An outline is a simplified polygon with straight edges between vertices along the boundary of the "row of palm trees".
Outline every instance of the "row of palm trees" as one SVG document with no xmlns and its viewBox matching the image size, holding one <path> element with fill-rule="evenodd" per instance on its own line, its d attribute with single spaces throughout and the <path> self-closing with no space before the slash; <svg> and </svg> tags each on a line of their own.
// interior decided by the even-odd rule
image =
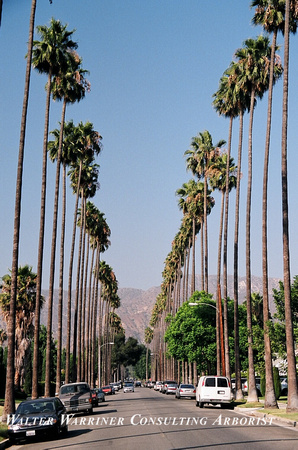
<svg viewBox="0 0 298 450">
<path fill-rule="evenodd" d="M 152 338 L 155 352 L 159 353 L 161 347 L 164 355 L 166 349 L 163 340 L 163 335 L 166 328 L 165 320 L 168 313 L 175 314 L 181 302 L 188 299 L 188 280 L 190 249 L 192 248 L 193 266 L 192 271 L 191 294 L 195 288 L 195 235 L 201 231 L 201 250 L 202 290 L 208 291 L 208 237 L 207 218 L 214 205 L 214 200 L 211 196 L 211 189 L 218 188 L 222 193 L 222 208 L 219 238 L 217 281 L 217 343 L 217 372 L 224 371 L 231 377 L 228 336 L 230 331 L 227 327 L 227 247 L 229 191 L 236 186 L 235 228 L 234 245 L 234 323 L 236 392 L 237 399 L 242 397 L 239 352 L 238 307 L 238 258 L 240 188 L 243 139 L 243 120 L 245 112 L 249 113 L 247 190 L 246 201 L 246 287 L 249 375 L 249 401 L 257 401 L 253 353 L 251 271 L 251 245 L 250 241 L 251 227 L 252 157 L 252 142 L 254 111 L 257 101 L 268 92 L 268 107 L 264 163 L 263 189 L 262 233 L 263 291 L 263 302 L 266 384 L 265 407 L 278 407 L 274 391 L 271 347 L 268 329 L 269 314 L 267 234 L 268 163 L 269 159 L 273 86 L 283 74 L 282 161 L 283 256 L 284 264 L 285 303 L 287 330 L 286 336 L 289 386 L 288 410 L 298 410 L 298 398 L 295 355 L 291 310 L 287 190 L 287 115 L 289 34 L 296 32 L 298 17 L 298 2 L 293 0 L 253 0 L 250 5 L 256 10 L 252 21 L 256 25 L 262 25 L 265 31 L 274 35 L 270 44 L 269 37 L 261 35 L 255 39 L 246 39 L 242 48 L 235 51 L 235 59 L 221 77 L 218 90 L 214 95 L 213 105 L 219 115 L 229 118 L 229 134 L 227 151 L 224 155 L 220 154 L 220 149 L 226 142 L 220 141 L 214 147 L 209 131 L 204 131 L 191 140 L 191 149 L 185 152 L 187 165 L 197 179 L 192 179 L 176 192 L 180 196 L 179 205 L 184 214 L 181 227 L 173 242 L 171 252 L 166 258 L 161 291 L 153 308 L 150 324 L 154 332 Z M 219 327 L 221 320 L 221 257 L 223 261 L 223 297 L 224 309 L 223 313 L 225 344 L 224 357 L 220 358 L 219 339 Z M 230 155 L 231 149 L 233 121 L 239 117 L 239 127 L 238 161 L 236 167 Z M 284 34 L 284 68 L 276 52 L 278 48 L 276 42 L 278 30 Z"/>
<path fill-rule="evenodd" d="M 77 44 L 73 39 L 74 31 L 70 31 L 58 20 L 52 19 L 49 26 L 38 26 L 37 31 L 41 40 L 33 40 L 36 0 L 32 0 L 29 34 L 25 88 L 21 129 L 16 194 L 14 230 L 8 329 L 8 353 L 4 416 L 14 412 L 15 328 L 19 242 L 24 147 L 31 67 L 35 68 L 40 74 L 47 74 L 45 122 L 44 128 L 40 220 L 36 288 L 33 367 L 32 384 L 32 398 L 38 398 L 38 361 L 40 317 L 44 245 L 45 211 L 47 188 L 47 163 L 48 153 L 52 161 L 56 161 L 56 175 L 53 216 L 48 300 L 45 396 L 51 395 L 51 345 L 58 220 L 60 176 L 62 166 L 62 215 L 60 250 L 57 360 L 56 391 L 61 385 L 61 375 L 62 330 L 66 328 L 67 332 L 66 347 L 66 382 L 72 381 L 70 377 L 75 375 L 77 381 L 87 380 L 94 385 L 96 348 L 101 342 L 102 333 L 104 341 L 109 342 L 115 333 L 121 329 L 121 321 L 114 311 L 120 306 L 120 300 L 117 294 L 118 284 L 112 269 L 99 258 L 109 245 L 110 230 L 103 213 L 88 199 L 94 197 L 99 186 L 98 179 L 99 167 L 95 160 L 102 150 L 101 135 L 95 130 L 91 122 L 75 124 L 71 121 L 65 122 L 67 104 L 81 101 L 90 89 L 90 85 L 85 76 L 88 72 L 82 68 L 82 60 L 76 52 Z M 63 304 L 65 228 L 66 204 L 66 187 L 67 169 L 73 191 L 76 195 L 68 277 L 67 324 L 62 323 Z M 51 97 L 62 102 L 62 114 L 59 128 L 52 131 L 53 140 L 48 140 Z M 76 234 L 77 225 L 80 229 L 77 256 L 78 256 L 75 292 L 75 299 L 72 298 Z M 73 359 L 72 372 L 70 367 L 71 341 L 73 345 L 72 353 Z M 72 326 L 72 311 L 74 305 L 74 317 Z"/>
</svg>

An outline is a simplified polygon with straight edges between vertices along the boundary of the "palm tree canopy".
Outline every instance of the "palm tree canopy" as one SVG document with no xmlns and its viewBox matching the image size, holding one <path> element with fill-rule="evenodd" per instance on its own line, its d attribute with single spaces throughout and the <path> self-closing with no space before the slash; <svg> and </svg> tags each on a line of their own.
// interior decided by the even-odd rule
<svg viewBox="0 0 298 450">
<path fill-rule="evenodd" d="M 238 81 L 241 87 L 249 92 L 253 90 L 258 97 L 261 98 L 268 88 L 269 82 L 269 75 L 271 52 L 270 39 L 261 35 L 256 39 L 252 39 L 250 38 L 244 41 L 244 47 L 237 49 L 235 55 L 238 61 L 238 64 L 241 70 L 238 79 Z M 274 68 L 274 83 L 282 74 L 282 67 L 280 59 L 277 55 Z"/>
<path fill-rule="evenodd" d="M 193 174 L 198 176 L 198 178 L 204 178 L 209 164 L 215 159 L 218 154 L 219 150 L 227 141 L 221 140 L 214 146 L 212 140 L 211 134 L 206 130 L 201 132 L 196 136 L 192 138 L 191 144 L 191 148 L 185 152 L 187 169 L 192 171 Z"/>
<path fill-rule="evenodd" d="M 252 0 L 251 4 L 251 8 L 256 8 L 254 16 L 251 22 L 255 25 L 262 25 L 264 29 L 269 33 L 272 33 L 280 31 L 284 34 L 285 16 L 285 0 Z M 290 18 L 289 25 L 291 33 L 296 33 L 297 29 L 298 7 L 298 2 L 294 0 L 290 2 Z"/>
<path fill-rule="evenodd" d="M 37 26 L 37 32 L 42 37 L 40 41 L 36 40 L 33 42 L 32 61 L 33 67 L 37 69 L 41 73 L 57 75 L 62 72 L 66 72 L 67 70 L 69 59 L 73 59 L 73 55 L 72 52 L 78 47 L 77 43 L 72 40 L 71 37 L 75 30 L 71 31 L 67 31 L 67 25 L 63 25 L 59 20 L 52 18 L 49 27 L 45 26 Z"/>
<path fill-rule="evenodd" d="M 74 55 L 74 57 L 68 59 L 68 66 L 66 71 L 59 74 L 54 77 L 51 84 L 51 88 L 52 96 L 54 100 L 63 100 L 70 103 L 78 102 L 85 97 L 85 93 L 90 91 L 90 83 L 85 79 L 85 75 L 90 73 L 88 71 L 83 69 L 80 67 L 82 60 L 78 56 Z"/>
</svg>

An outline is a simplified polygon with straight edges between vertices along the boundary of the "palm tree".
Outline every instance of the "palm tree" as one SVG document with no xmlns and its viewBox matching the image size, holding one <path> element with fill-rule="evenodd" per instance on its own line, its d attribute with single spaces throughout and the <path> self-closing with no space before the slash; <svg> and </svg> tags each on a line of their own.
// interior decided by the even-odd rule
<svg viewBox="0 0 298 450">
<path fill-rule="evenodd" d="M 79 67 L 81 60 L 75 57 L 72 60 L 70 57 L 66 73 L 62 73 L 55 77 L 52 86 L 52 94 L 54 100 L 63 100 L 62 115 L 61 120 L 57 159 L 56 179 L 54 205 L 52 243 L 51 253 L 50 270 L 48 309 L 47 334 L 46 370 L 45 383 L 45 396 L 50 395 L 50 377 L 51 355 L 52 312 L 55 268 L 56 241 L 57 231 L 58 209 L 58 203 L 60 179 L 60 166 L 62 154 L 64 124 L 65 120 L 66 105 L 69 103 L 79 102 L 85 95 L 86 90 L 90 89 L 89 83 L 84 78 L 84 74 L 88 71 L 84 71 Z M 59 390 L 61 381 L 61 348 L 62 334 L 60 333 L 58 341 L 57 356 L 57 375 L 56 383 Z M 59 311 L 61 322 L 62 320 L 62 300 L 63 284 L 60 288 Z"/>
<path fill-rule="evenodd" d="M 247 311 L 248 342 L 249 368 L 249 388 L 250 386 L 249 397 L 249 401 L 258 401 L 257 392 L 255 384 L 255 376 L 252 345 L 253 341 L 251 313 L 251 247 L 250 239 L 251 223 L 251 203 L 252 181 L 252 141 L 253 119 L 254 108 L 257 96 L 261 99 L 268 86 L 268 70 L 271 51 L 270 52 L 269 39 L 260 35 L 257 39 L 247 39 L 244 43 L 244 47 L 236 51 L 236 55 L 241 71 L 241 77 L 238 81 L 241 86 L 249 87 L 250 101 L 249 139 L 248 142 L 248 173 L 247 192 L 246 215 L 246 289 Z"/>
<path fill-rule="evenodd" d="M 195 239 L 197 233 L 200 229 L 203 215 L 203 198 L 204 184 L 195 182 L 192 178 L 188 183 L 184 183 L 183 186 L 176 191 L 176 195 L 180 196 L 179 203 L 179 208 L 192 219 L 192 240 L 191 238 L 192 245 L 192 271 L 191 292 L 191 296 L 195 290 Z"/>
<path fill-rule="evenodd" d="M 197 136 L 192 138 L 191 149 L 186 151 L 185 154 L 187 157 L 187 169 L 191 170 L 191 172 L 204 180 L 204 253 L 204 267 L 205 271 L 204 276 L 204 285 L 203 289 L 208 293 L 208 242 L 207 219 L 207 201 L 208 179 L 208 170 L 218 155 L 219 149 L 225 144 L 224 140 L 219 141 L 215 146 L 213 145 L 212 138 L 209 132 L 206 129 L 204 132 L 200 132 Z"/>
<path fill-rule="evenodd" d="M 59 354 L 61 354 L 61 350 L 59 351 L 59 347 L 61 349 L 62 331 L 62 316 L 64 273 L 64 251 L 65 229 L 66 203 L 66 169 L 69 164 L 76 159 L 77 155 L 73 145 L 75 133 L 75 127 L 72 120 L 64 124 L 63 135 L 64 135 L 61 159 L 63 168 L 62 209 L 61 231 L 60 254 L 60 262 L 59 285 L 58 321 L 57 355 L 56 391 L 59 390 L 61 382 L 61 371 L 58 373 L 60 362 Z M 48 146 L 49 156 L 52 161 L 56 160 L 58 155 L 60 136 L 60 129 L 54 129 L 51 133 L 54 137 L 54 141 L 49 141 Z"/>
<path fill-rule="evenodd" d="M 239 233 L 239 216 L 240 194 L 241 167 L 242 161 L 243 122 L 244 110 L 249 109 L 250 101 L 249 95 L 247 93 L 248 89 L 238 81 L 242 79 L 242 69 L 237 63 L 232 62 L 229 67 L 224 73 L 223 77 L 227 77 L 227 96 L 222 98 L 223 106 L 225 105 L 226 101 L 233 104 L 239 112 L 239 136 L 238 145 L 237 168 L 236 198 L 235 211 L 234 251 L 234 278 L 233 282 L 234 300 L 234 318 L 235 362 L 236 390 L 236 398 L 239 399 L 243 398 L 241 379 L 239 344 L 239 328 L 238 305 L 238 293 L 239 289 L 238 276 L 238 255 Z"/>
<path fill-rule="evenodd" d="M 33 67 L 37 69 L 40 73 L 44 73 L 48 75 L 46 100 L 45 125 L 44 131 L 43 150 L 42 179 L 41 195 L 40 224 L 38 252 L 37 275 L 36 321 L 36 327 L 34 339 L 33 378 L 33 382 L 32 397 L 37 399 L 38 393 L 37 389 L 38 385 L 38 335 L 40 316 L 40 304 L 43 258 L 45 215 L 46 187 L 47 163 L 47 147 L 49 120 L 51 85 L 52 77 L 66 71 L 69 59 L 72 58 L 72 51 L 77 48 L 77 44 L 70 39 L 74 31 L 67 31 L 67 26 L 58 21 L 52 19 L 49 27 L 45 26 L 38 26 L 37 30 L 41 37 L 41 41 L 34 41 L 32 56 Z"/>
<path fill-rule="evenodd" d="M 74 128 L 74 135 L 72 139 L 76 152 L 76 158 L 74 158 L 72 165 L 72 171 L 75 171 L 75 167 L 77 168 L 76 175 L 76 200 L 74 214 L 73 230 L 70 254 L 70 258 L 68 280 L 67 326 L 66 357 L 66 362 L 65 381 L 69 383 L 70 377 L 70 347 L 71 325 L 72 281 L 73 267 L 76 231 L 77 223 L 77 214 L 80 191 L 80 182 L 83 163 L 92 163 L 94 156 L 99 154 L 102 148 L 100 142 L 102 138 L 99 133 L 94 130 L 92 122 L 86 122 L 86 124 L 80 122 L 78 126 Z M 77 318 L 75 317 L 74 323 L 76 323 Z"/>
<path fill-rule="evenodd" d="M 19 151 L 18 160 L 15 201 L 14 224 L 13 241 L 12 264 L 12 271 L 11 275 L 12 281 L 11 287 L 10 314 L 7 328 L 8 340 L 7 368 L 6 375 L 5 400 L 3 412 L 3 421 L 6 421 L 7 415 L 15 412 L 14 390 L 14 359 L 15 337 L 15 312 L 16 306 L 17 284 L 18 261 L 21 208 L 22 186 L 23 171 L 24 151 L 28 104 L 31 70 L 33 39 L 35 18 L 36 6 L 36 0 L 32 0 L 30 17 L 29 30 L 28 47 L 27 58 L 24 93 L 20 133 Z M 2 14 L 2 0 L 1 1 L 1 12 Z M 1 14 L 0 15 L 1 22 Z"/>
<path fill-rule="evenodd" d="M 221 268 L 222 238 L 224 213 L 224 209 L 227 210 L 227 203 L 225 205 L 225 198 L 227 202 L 226 190 L 228 184 L 229 193 L 233 187 L 235 189 L 237 178 L 235 174 L 236 170 L 236 166 L 234 164 L 233 158 L 229 157 L 231 162 L 227 163 L 229 153 L 223 153 L 216 161 L 213 167 L 214 176 L 210 180 L 210 184 L 213 190 L 218 189 L 222 194 L 220 221 L 219 241 L 218 250 L 217 284 L 218 288 L 217 303 L 218 312 L 217 313 L 217 352 L 218 374 L 220 374 L 220 354 L 219 331 L 219 319 L 218 315 L 219 309 L 219 302 L 221 302 L 220 290 Z M 228 332 L 228 314 L 227 295 L 225 292 L 224 299 L 224 323 L 225 345 L 225 361 L 226 375 L 230 377 L 229 349 Z M 227 251 L 226 246 L 224 246 L 224 253 Z M 227 169 L 229 169 L 229 175 L 227 178 Z M 227 258 L 224 255 L 224 262 Z M 227 225 L 226 220 L 224 225 Z M 225 233 L 225 240 L 227 237 Z"/>
<path fill-rule="evenodd" d="M 76 358 L 78 355 L 78 360 L 76 377 L 78 382 L 81 375 L 81 351 L 81 327 L 82 295 L 83 271 L 84 257 L 84 247 L 83 242 L 85 218 L 85 213 L 83 213 L 83 220 L 79 221 L 80 227 L 80 231 L 78 255 L 77 273 L 76 280 L 76 292 L 74 318 L 73 343 L 73 377 L 76 366 Z M 86 199 L 94 196 L 99 186 L 98 181 L 98 164 L 92 163 L 87 159 L 85 163 L 81 160 L 79 165 L 71 166 L 69 173 L 73 189 L 79 189 L 78 193 L 81 198 L 81 209 L 85 209 L 85 201 Z"/>
<path fill-rule="evenodd" d="M 267 121 L 264 162 L 263 177 L 263 184 L 262 237 L 262 245 L 263 285 L 263 298 L 264 320 L 265 365 L 266 379 L 265 407 L 277 407 L 277 403 L 274 390 L 271 344 L 268 329 L 269 313 L 268 275 L 268 255 L 267 232 L 267 214 L 268 192 L 268 178 L 269 156 L 271 127 L 272 105 L 273 84 L 277 77 L 275 69 L 276 59 L 276 43 L 278 30 L 283 31 L 284 27 L 284 4 L 278 0 L 264 0 L 260 1 L 254 0 L 251 3 L 251 7 L 257 7 L 253 19 L 253 24 L 262 24 L 266 31 L 274 33 L 271 46 L 270 71 L 269 77 L 268 100 Z M 283 73 L 280 69 L 279 76 Z"/>
<path fill-rule="evenodd" d="M 153 337 L 153 331 L 151 327 L 147 326 L 145 329 L 144 336 L 144 340 L 146 344 L 146 381 L 149 379 L 148 374 L 148 362 L 149 346 L 152 341 Z"/>
<path fill-rule="evenodd" d="M 34 326 L 33 326 L 36 297 L 36 283 L 37 275 L 32 271 L 32 267 L 26 265 L 18 268 L 17 287 L 16 316 L 15 345 L 15 371 L 14 384 L 19 390 L 21 384 L 23 384 L 26 366 L 30 362 L 28 361 L 30 350 L 31 342 Z M 2 283 L 0 287 L 1 291 L 0 298 L 0 305 L 5 321 L 9 323 L 10 309 L 10 303 L 12 279 L 10 274 L 7 274 L 2 277 Z M 43 303 L 43 297 L 41 300 L 41 306 Z"/>
<path fill-rule="evenodd" d="M 285 29 L 284 33 L 285 37 L 284 46 L 284 68 L 283 91 L 282 129 L 282 206 L 283 236 L 283 252 L 284 274 L 285 315 L 286 324 L 286 340 L 288 368 L 288 398 L 287 411 L 298 411 L 298 396 L 295 353 L 295 349 L 293 333 L 293 326 L 291 304 L 291 291 L 290 268 L 288 213 L 288 188 L 287 165 L 287 139 L 288 117 L 288 84 L 289 62 L 289 48 L 290 0 L 286 0 L 285 19 Z"/>
</svg>

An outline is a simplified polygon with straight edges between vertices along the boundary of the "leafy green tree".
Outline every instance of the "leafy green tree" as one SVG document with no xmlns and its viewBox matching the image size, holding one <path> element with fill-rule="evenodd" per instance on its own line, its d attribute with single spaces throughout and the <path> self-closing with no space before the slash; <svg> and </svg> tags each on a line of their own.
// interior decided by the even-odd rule
<svg viewBox="0 0 298 450">
<path fill-rule="evenodd" d="M 135 365 L 135 374 L 137 378 L 142 379 L 140 380 L 146 379 L 146 357 L 147 351 L 146 346 L 142 345 L 141 344 L 142 350 L 142 352 L 139 359 Z M 149 370 L 150 372 L 150 368 L 149 366 Z"/>
<path fill-rule="evenodd" d="M 216 308 L 215 303 L 212 299 L 212 295 L 208 294 L 203 291 L 200 292 L 196 291 L 190 299 L 189 302 L 185 302 L 178 310 L 176 314 L 171 321 L 165 333 L 165 340 L 167 343 L 168 353 L 178 360 L 196 362 L 199 371 L 204 371 L 208 373 L 215 373 L 216 363 Z M 189 306 L 190 302 L 198 303 L 198 306 Z"/>
</svg>

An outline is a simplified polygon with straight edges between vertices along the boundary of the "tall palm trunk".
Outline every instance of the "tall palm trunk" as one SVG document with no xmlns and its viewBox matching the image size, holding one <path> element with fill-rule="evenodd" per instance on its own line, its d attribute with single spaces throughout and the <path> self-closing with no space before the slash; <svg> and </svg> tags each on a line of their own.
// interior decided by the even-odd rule
<svg viewBox="0 0 298 450">
<path fill-rule="evenodd" d="M 51 348 L 52 326 L 53 293 L 54 289 L 55 266 L 56 252 L 57 229 L 58 215 L 59 194 L 61 165 L 61 160 L 63 141 L 63 132 L 65 117 L 66 105 L 66 101 L 63 102 L 61 123 L 59 141 L 59 145 L 57 158 L 56 175 L 55 191 L 53 215 L 52 242 L 51 250 L 50 271 L 49 290 L 48 307 L 47 330 L 46 357 L 45 389 L 45 396 L 47 397 L 51 396 L 50 384 L 51 382 Z"/>
<path fill-rule="evenodd" d="M 38 249 L 37 275 L 36 304 L 35 326 L 37 329 L 35 333 L 39 333 L 40 313 L 40 308 L 41 286 L 42 280 L 43 258 L 44 240 L 45 218 L 46 194 L 47 163 L 47 144 L 48 136 L 49 118 L 50 100 L 51 70 L 48 76 L 46 104 L 45 121 L 43 148 L 43 154 L 42 177 L 41 197 L 40 218 L 39 244 Z M 36 366 L 38 356 L 34 354 L 33 361 L 33 380 L 32 395 L 34 399 L 38 397 L 37 387 L 38 379 L 38 365 Z M 35 345 L 38 345 L 37 342 L 39 338 L 38 334 L 34 337 Z M 33 350 L 37 351 L 38 347 Z"/>
<path fill-rule="evenodd" d="M 81 252 L 79 249 L 79 253 L 81 253 L 80 263 L 80 267 L 78 271 L 79 279 L 79 283 L 76 284 L 79 286 L 79 303 L 78 301 L 79 306 L 78 311 L 79 311 L 78 316 L 78 335 L 77 333 L 78 338 L 77 345 L 78 356 L 77 369 L 77 381 L 82 381 L 82 360 L 83 358 L 81 341 L 82 343 L 82 330 L 83 308 L 83 296 L 84 270 L 85 248 L 86 237 L 85 228 L 85 219 L 86 199 L 82 194 L 82 199 L 81 222 L 82 231 L 81 234 Z"/>
<path fill-rule="evenodd" d="M 273 81 L 274 71 L 275 53 L 277 33 L 277 28 L 273 34 L 271 50 L 270 70 L 268 96 L 268 102 L 267 123 L 265 149 L 263 179 L 263 198 L 262 221 L 262 254 L 263 276 L 263 309 L 264 331 L 265 363 L 266 384 L 265 397 L 265 407 L 278 407 L 274 389 L 273 375 L 272 358 L 271 344 L 268 327 L 269 319 L 269 306 L 268 283 L 268 261 L 267 226 L 267 210 L 268 188 L 268 174 L 269 158 L 272 106 Z"/>
<path fill-rule="evenodd" d="M 6 421 L 7 414 L 15 413 L 14 389 L 15 333 L 15 315 L 16 303 L 17 281 L 19 246 L 20 223 L 23 169 L 24 151 L 28 105 L 32 55 L 33 39 L 35 17 L 36 5 L 36 0 L 32 0 L 30 17 L 28 46 L 24 93 L 21 123 L 18 161 L 16 187 L 14 222 L 13 244 L 12 263 L 11 286 L 10 312 L 7 330 L 8 342 L 7 368 L 6 377 L 5 400 L 3 414 L 3 421 Z"/>
<path fill-rule="evenodd" d="M 237 169 L 236 194 L 235 217 L 234 246 L 234 340 L 235 362 L 235 370 L 236 392 L 236 399 L 239 400 L 243 399 L 243 394 L 241 382 L 241 369 L 240 364 L 239 341 L 239 325 L 238 302 L 238 253 L 239 231 L 239 214 L 240 192 L 241 167 L 242 161 L 242 152 L 243 130 L 243 112 L 241 109 L 239 116 L 239 135 L 238 154 Z"/>
<path fill-rule="evenodd" d="M 192 273 L 191 290 L 191 294 L 192 296 L 195 291 L 195 241 L 196 237 L 195 230 L 196 224 L 195 217 L 193 217 L 192 222 Z"/>
<path fill-rule="evenodd" d="M 205 283 L 204 264 L 204 220 L 201 220 L 201 290 L 204 291 L 205 289 Z"/>
<path fill-rule="evenodd" d="M 253 352 L 253 346 L 252 317 L 251 294 L 251 244 L 250 240 L 251 222 L 251 202 L 252 180 L 252 136 L 253 122 L 254 104 L 255 92 L 252 88 L 251 95 L 250 109 L 249 132 L 248 155 L 248 171 L 247 194 L 246 217 L 246 290 L 247 312 L 248 343 L 248 353 L 249 375 L 249 386 L 248 401 L 254 402 L 259 400 L 258 399 L 255 381 L 255 374 Z"/>
<path fill-rule="evenodd" d="M 207 188 L 208 190 L 207 177 L 205 173 L 204 180 L 204 232 L 205 230 L 204 236 L 204 240 L 205 252 L 204 256 L 205 280 L 205 292 L 209 293 L 208 292 L 208 243 L 208 239 L 207 218 Z"/>
<path fill-rule="evenodd" d="M 229 379 L 231 377 L 230 364 L 229 338 L 228 321 L 228 303 L 227 280 L 227 256 L 228 226 L 228 219 L 229 201 L 230 161 L 232 134 L 233 117 L 230 117 L 229 135 L 228 142 L 227 160 L 226 167 L 226 176 L 225 199 L 225 207 L 224 230 L 223 260 L 223 276 L 224 298 L 224 325 L 225 347 L 225 363 L 226 375 Z"/>
<path fill-rule="evenodd" d="M 88 383 L 91 384 L 90 374 L 91 352 L 91 333 L 93 321 L 93 313 L 92 290 L 92 278 L 94 263 L 95 249 L 95 245 L 93 245 L 92 252 L 91 261 L 91 265 L 89 273 L 89 278 L 88 299 L 87 322 L 87 345 L 86 352 L 87 356 L 85 364 L 85 372 L 87 375 L 86 380 L 87 378 Z"/>
<path fill-rule="evenodd" d="M 60 259 L 59 282 L 59 290 L 58 313 L 58 319 L 57 342 L 57 358 L 56 381 L 56 392 L 58 392 L 61 385 L 61 372 L 62 366 L 61 362 L 62 344 L 62 338 L 63 298 L 63 291 L 64 269 L 64 254 L 65 232 L 66 203 L 66 167 L 63 163 L 63 182 L 62 205 L 62 217 L 61 230 L 60 253 Z"/>
<path fill-rule="evenodd" d="M 74 378 L 78 383 L 80 380 L 80 368 L 81 364 L 80 353 L 80 340 L 77 339 L 80 334 L 80 319 L 81 315 L 80 306 L 80 281 L 81 265 L 82 253 L 83 231 L 83 221 L 81 220 L 80 232 L 79 241 L 78 255 L 77 264 L 76 287 L 75 307 L 74 318 L 73 343 L 73 374 Z M 84 202 L 83 191 L 81 188 L 81 212 L 84 208 L 83 204 Z"/>
<path fill-rule="evenodd" d="M 287 350 L 288 372 L 288 398 L 287 411 L 297 411 L 298 407 L 298 402 L 297 379 L 296 370 L 295 349 L 293 333 L 293 326 L 291 304 L 290 268 L 289 240 L 288 221 L 288 190 L 287 167 L 287 138 L 288 116 L 288 84 L 289 62 L 289 12 L 290 0 L 286 0 L 285 31 L 284 54 L 284 73 L 283 96 L 282 134 L 282 204 L 283 226 L 283 253 L 284 275 L 285 314 L 286 328 L 286 342 Z"/>
<path fill-rule="evenodd" d="M 70 378 L 70 353 L 71 331 L 71 315 L 72 293 L 72 284 L 73 266 L 74 258 L 75 242 L 77 223 L 77 215 L 79 199 L 80 185 L 81 174 L 82 166 L 82 162 L 80 162 L 78 182 L 77 188 L 75 208 L 74 213 L 74 217 L 72 238 L 70 256 L 69 270 L 68 279 L 68 293 L 67 316 L 67 330 L 66 353 L 66 359 L 65 382 L 69 384 Z M 73 372 L 72 377 L 73 381 L 75 380 Z M 74 360 L 72 365 L 76 364 Z"/>
<path fill-rule="evenodd" d="M 224 190 L 222 191 L 221 206 L 220 220 L 219 235 L 218 253 L 217 268 L 217 286 L 220 286 L 221 282 L 221 266 L 222 244 L 223 227 L 224 207 L 224 202 L 225 198 L 224 194 Z M 216 315 L 216 341 L 217 359 L 216 357 L 217 365 L 217 375 L 220 375 L 221 369 L 220 344 L 219 321 L 219 302 L 222 300 L 219 298 L 219 294 L 221 291 L 221 289 L 217 289 L 217 293 L 216 302 L 217 306 Z"/>
<path fill-rule="evenodd" d="M 86 355 L 87 357 L 86 348 L 86 338 L 85 334 L 86 328 L 86 308 L 87 286 L 87 281 L 89 261 L 89 252 L 90 236 L 88 232 L 87 235 L 87 249 L 85 265 L 84 283 L 83 292 L 83 300 L 82 323 L 82 328 L 81 351 L 82 360 L 81 367 L 81 380 L 86 381 L 85 365 Z M 86 212 L 85 214 L 85 222 L 86 220 Z M 85 230 L 86 228 L 86 223 L 85 225 Z"/>
</svg>

